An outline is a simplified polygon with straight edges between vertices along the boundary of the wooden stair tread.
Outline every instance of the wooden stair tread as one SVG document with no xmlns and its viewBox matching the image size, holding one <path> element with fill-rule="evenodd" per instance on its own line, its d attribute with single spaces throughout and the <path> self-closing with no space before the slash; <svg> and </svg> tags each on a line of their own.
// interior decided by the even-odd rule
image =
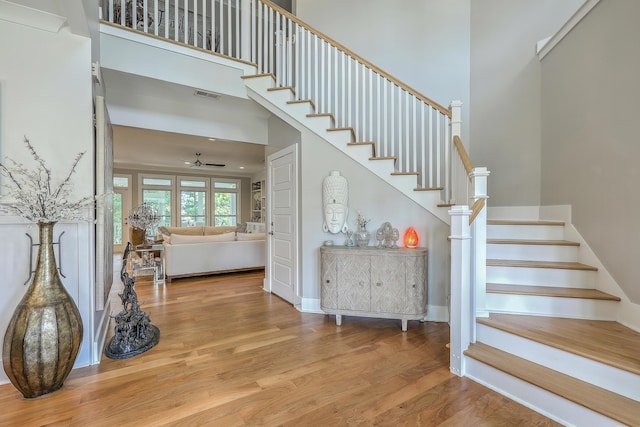
<svg viewBox="0 0 640 427">
<path fill-rule="evenodd" d="M 397 176 L 414 175 L 419 175 L 419 172 L 392 172 L 391 175 L 393 176 Z"/>
<path fill-rule="evenodd" d="M 620 301 L 620 298 L 595 289 L 570 288 L 542 286 L 518 285 L 505 284 L 487 283 L 486 288 L 488 293 L 527 295 L 557 297 L 604 300 Z"/>
<path fill-rule="evenodd" d="M 626 425 L 640 425 L 640 404 L 636 401 L 545 367 L 481 343 L 474 343 L 463 353 L 466 355 L 515 377 L 590 409 Z"/>
<path fill-rule="evenodd" d="M 522 225 L 545 226 L 564 226 L 566 222 L 558 221 L 551 221 L 529 220 L 497 220 L 487 220 L 487 225 Z"/>
<path fill-rule="evenodd" d="M 487 266 L 510 267 L 533 268 L 563 269 L 574 270 L 597 271 L 597 268 L 592 266 L 576 262 L 565 262 L 543 261 L 515 260 L 487 259 Z"/>
<path fill-rule="evenodd" d="M 487 244 L 508 244 L 531 245 L 539 245 L 562 246 L 580 246 L 580 243 L 571 241 L 563 240 L 537 240 L 503 239 L 487 239 Z"/>
<path fill-rule="evenodd" d="M 248 79 L 264 77 L 272 77 L 273 80 L 275 80 L 275 75 L 272 73 L 261 73 L 259 74 L 245 75 L 241 76 L 241 79 Z"/>
<path fill-rule="evenodd" d="M 417 188 L 414 188 L 413 191 L 440 191 L 444 189 L 443 187 L 421 187 Z M 441 206 L 452 206 L 454 205 L 444 204 Z M 440 206 L 442 205 L 437 205 Z"/>
<path fill-rule="evenodd" d="M 615 321 L 591 320 L 537 316 L 501 314 L 492 312 L 488 318 L 477 318 L 477 323 L 489 326 L 510 333 L 623 370 L 640 375 L 640 333 L 633 330 Z"/>
</svg>

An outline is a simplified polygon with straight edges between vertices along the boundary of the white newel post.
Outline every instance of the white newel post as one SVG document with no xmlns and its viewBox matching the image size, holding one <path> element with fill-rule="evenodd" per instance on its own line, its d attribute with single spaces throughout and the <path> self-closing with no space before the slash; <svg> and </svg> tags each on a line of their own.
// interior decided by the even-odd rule
<svg viewBox="0 0 640 427">
<path fill-rule="evenodd" d="M 473 198 L 474 202 L 480 199 L 485 199 L 485 206 L 476 217 L 472 225 L 473 249 L 472 269 L 474 277 L 473 283 L 475 290 L 474 294 L 475 298 L 476 317 L 489 317 L 486 302 L 486 253 L 487 219 L 487 206 L 486 202 L 488 198 L 487 191 L 487 182 L 490 172 L 484 167 L 475 167 L 470 175 L 472 176 Z M 473 326 L 472 341 L 475 341 L 475 328 Z"/>
<path fill-rule="evenodd" d="M 469 219 L 471 212 L 467 206 L 453 206 L 449 212 L 451 219 L 451 280 L 450 303 L 450 371 L 459 376 L 465 376 L 465 371 L 463 353 L 468 347 L 471 339 L 471 328 L 475 318 L 472 302 L 472 289 L 470 281 L 470 232 Z"/>
<path fill-rule="evenodd" d="M 241 7 L 240 16 L 241 20 L 240 24 L 241 30 L 241 46 L 240 59 L 248 61 L 252 60 L 251 59 L 251 17 L 252 13 L 251 6 L 251 0 L 241 0 Z"/>
</svg>

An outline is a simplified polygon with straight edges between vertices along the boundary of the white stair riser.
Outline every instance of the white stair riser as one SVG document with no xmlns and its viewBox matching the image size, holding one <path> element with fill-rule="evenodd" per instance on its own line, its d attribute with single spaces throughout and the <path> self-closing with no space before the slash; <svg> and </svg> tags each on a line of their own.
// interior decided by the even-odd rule
<svg viewBox="0 0 640 427">
<path fill-rule="evenodd" d="M 287 105 L 287 101 L 290 101 L 294 99 L 294 95 L 290 90 L 286 89 L 280 89 L 282 90 L 267 91 L 267 95 L 268 99 L 272 101 L 275 104 L 281 107 Z"/>
<path fill-rule="evenodd" d="M 590 289 L 594 289 L 595 271 L 576 270 L 545 268 L 523 268 L 515 267 L 487 266 L 487 283 L 512 284 L 517 284 L 539 286 L 562 287 L 568 287 Z"/>
<path fill-rule="evenodd" d="M 262 76 L 260 77 L 255 77 L 244 80 L 246 86 L 250 87 L 257 91 L 265 92 L 269 88 L 275 87 L 275 81 L 272 77 L 268 76 Z"/>
<path fill-rule="evenodd" d="M 617 301 L 574 298 L 541 296 L 535 295 L 510 294 L 488 293 L 486 297 L 487 309 L 492 312 L 496 312 L 514 314 L 522 314 L 583 319 L 606 320 L 616 321 Z"/>
<path fill-rule="evenodd" d="M 562 373 L 572 376 L 578 379 L 632 399 L 640 401 L 640 376 L 587 358 L 552 347 L 485 325 L 477 324 L 477 341 Z"/>
<path fill-rule="evenodd" d="M 467 376 L 476 381 L 540 413 L 565 425 L 582 426 L 615 427 L 620 427 L 620 423 L 556 395 L 507 374 L 499 370 L 484 364 L 472 358 L 465 358 Z"/>
<path fill-rule="evenodd" d="M 560 226 L 536 225 L 487 225 L 487 238 L 494 239 L 510 239 L 533 240 L 562 240 L 564 235 L 564 227 Z"/>
<path fill-rule="evenodd" d="M 578 258 L 578 247 L 574 246 L 548 245 L 505 244 L 487 244 L 487 259 L 519 260 L 546 261 L 575 262 Z"/>
<path fill-rule="evenodd" d="M 305 117 L 309 114 L 312 114 L 314 112 L 312 107 L 310 103 L 306 102 L 296 103 L 287 104 L 287 109 L 290 114 L 295 117 Z"/>
</svg>

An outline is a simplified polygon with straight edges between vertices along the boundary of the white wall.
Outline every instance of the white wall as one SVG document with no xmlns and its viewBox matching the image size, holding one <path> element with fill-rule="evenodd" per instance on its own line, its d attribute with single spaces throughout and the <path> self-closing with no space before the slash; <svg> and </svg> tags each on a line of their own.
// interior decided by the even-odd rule
<svg viewBox="0 0 640 427">
<path fill-rule="evenodd" d="M 463 138 L 468 145 L 467 131 L 469 98 L 469 22 L 470 0 L 404 0 L 400 2 L 392 2 L 381 0 L 296 0 L 295 5 L 296 16 L 387 72 L 444 106 L 448 107 L 452 100 L 460 100 L 464 103 L 463 114 Z"/>
<path fill-rule="evenodd" d="M 535 48 L 537 42 L 554 34 L 585 0 L 518 0 L 471 1 L 471 97 L 470 118 L 471 157 L 475 165 L 487 167 L 491 172 L 489 183 L 490 206 L 540 205 L 540 159 L 541 141 L 540 67 Z"/>
<path fill-rule="evenodd" d="M 90 39 L 73 35 L 65 28 L 56 33 L 9 22 L 7 16 L 1 16 L 0 24 L 0 56 L 2 63 L 0 70 L 0 154 L 3 160 L 8 156 L 29 166 L 34 165 L 22 143 L 24 135 L 28 136 L 35 148 L 51 167 L 54 181 L 58 182 L 68 172 L 76 153 L 87 151 L 73 177 L 75 197 L 93 195 L 93 139 L 92 116 L 91 45 Z M 64 229 L 63 248 L 63 271 L 69 277 L 63 280 L 65 286 L 76 302 L 82 315 L 85 331 L 80 352 L 75 367 L 90 364 L 90 345 L 93 333 L 93 226 L 87 223 L 57 225 L 54 231 L 54 239 Z M 14 310 L 27 289 L 23 284 L 28 276 L 28 240 L 23 233 L 28 232 L 37 238 L 37 226 L 29 225 L 14 217 L 0 216 L 0 270 L 3 276 L 0 286 L 3 297 L 0 301 L 0 331 L 4 333 Z M 1 371 L 0 382 L 7 382 L 7 377 Z"/>
<path fill-rule="evenodd" d="M 388 220 L 402 235 L 409 226 L 416 228 L 420 238 L 420 247 L 429 247 L 428 264 L 428 288 L 429 320 L 448 321 L 447 300 L 449 285 L 449 247 L 447 239 L 449 227 L 445 224 L 356 162 L 314 134 L 305 131 L 302 135 L 301 152 L 301 250 L 302 281 L 303 299 L 320 301 L 320 261 L 319 248 L 325 240 L 331 240 L 340 245 L 344 244 L 345 236 L 341 234 L 336 235 L 322 231 L 323 218 L 322 199 L 322 181 L 333 170 L 339 171 L 347 180 L 349 185 L 348 224 L 351 229 L 357 229 L 355 221 L 358 211 L 371 220 L 367 228 L 375 236 L 375 230 Z M 372 236 L 372 246 L 375 240 Z"/>
<path fill-rule="evenodd" d="M 637 132 L 640 65 L 637 43 L 640 39 L 640 29 L 637 21 L 640 14 L 640 3 L 635 0 L 602 0 L 542 61 L 542 204 L 572 204 L 572 222 L 632 302 L 640 305 L 640 291 L 635 264 L 640 257 L 638 215 L 640 208 L 640 195 L 636 190 L 640 175 L 638 164 L 640 149 Z"/>
</svg>

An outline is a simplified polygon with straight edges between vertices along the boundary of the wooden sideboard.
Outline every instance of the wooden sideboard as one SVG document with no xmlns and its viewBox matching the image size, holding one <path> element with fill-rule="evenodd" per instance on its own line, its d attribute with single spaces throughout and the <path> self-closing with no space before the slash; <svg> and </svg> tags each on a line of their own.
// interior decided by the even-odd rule
<svg viewBox="0 0 640 427">
<path fill-rule="evenodd" d="M 343 315 L 398 319 L 402 320 L 402 330 L 407 331 L 407 320 L 422 320 L 427 314 L 427 248 L 408 249 L 404 248 L 392 249 L 382 249 L 371 247 L 324 246 L 320 249 L 321 257 L 321 309 L 326 313 L 336 315 L 336 324 L 341 325 Z"/>
</svg>

